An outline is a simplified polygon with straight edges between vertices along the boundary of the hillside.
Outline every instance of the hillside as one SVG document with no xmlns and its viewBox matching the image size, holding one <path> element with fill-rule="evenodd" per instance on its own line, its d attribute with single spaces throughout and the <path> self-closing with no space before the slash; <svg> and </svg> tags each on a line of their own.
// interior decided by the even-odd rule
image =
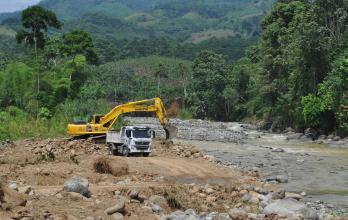
<svg viewBox="0 0 348 220">
<path fill-rule="evenodd" d="M 246 37 L 258 35 L 260 31 L 259 24 L 261 18 L 266 12 L 270 10 L 271 5 L 274 0 L 234 0 L 230 1 L 222 0 L 182 0 L 178 1 L 168 0 L 143 0 L 139 1 L 113 0 L 76 0 L 72 1 L 66 0 L 44 0 L 39 4 L 54 11 L 64 22 L 64 29 L 67 30 L 75 28 L 81 28 L 98 36 L 117 38 L 134 37 L 168 36 L 185 41 L 195 41 L 198 35 L 204 35 L 204 39 L 211 37 L 239 36 L 240 35 Z M 18 17 L 18 13 L 0 15 L 0 22 L 12 25 L 16 22 L 14 18 Z"/>
</svg>

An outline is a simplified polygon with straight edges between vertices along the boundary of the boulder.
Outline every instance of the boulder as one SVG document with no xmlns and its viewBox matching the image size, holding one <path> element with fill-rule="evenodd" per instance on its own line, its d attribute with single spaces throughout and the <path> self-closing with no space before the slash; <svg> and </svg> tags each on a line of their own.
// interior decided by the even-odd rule
<svg viewBox="0 0 348 220">
<path fill-rule="evenodd" d="M 74 192 L 79 193 L 84 196 L 89 198 L 91 195 L 90 191 L 89 190 L 89 184 L 88 180 L 82 177 L 75 176 L 73 177 L 64 183 L 64 187 L 63 190 L 67 192 Z"/>
<path fill-rule="evenodd" d="M 306 219 L 310 219 L 314 220 L 318 219 L 318 215 L 312 210 L 306 207 L 306 205 L 294 199 L 288 198 L 280 200 L 278 200 L 274 201 L 265 207 L 263 211 L 264 214 L 276 214 L 280 216 L 290 218 L 301 219 L 305 218 Z"/>
</svg>

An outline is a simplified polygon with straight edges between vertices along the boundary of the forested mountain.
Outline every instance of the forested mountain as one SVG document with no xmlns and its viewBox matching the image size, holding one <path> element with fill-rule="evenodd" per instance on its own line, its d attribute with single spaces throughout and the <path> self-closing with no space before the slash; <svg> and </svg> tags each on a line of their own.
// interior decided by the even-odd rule
<svg viewBox="0 0 348 220">
<path fill-rule="evenodd" d="M 232 60 L 240 58 L 245 48 L 254 42 L 260 32 L 260 23 L 262 18 L 270 9 L 273 0 L 198 0 L 143 0 L 139 1 L 113 0 L 44 0 L 38 5 L 53 10 L 64 24 L 60 33 L 75 29 L 81 29 L 90 33 L 95 41 L 97 49 L 101 62 L 113 61 L 122 58 L 143 56 L 150 55 L 158 55 L 171 57 L 176 56 L 186 59 L 192 59 L 201 50 L 219 48 L 215 51 Z M 0 14 L 0 23 L 8 29 L 17 30 L 20 26 L 20 12 Z M 162 50 L 154 50 L 153 45 L 162 45 Z M 184 48 L 188 48 L 185 53 L 180 52 Z M 206 41 L 211 39 L 214 43 L 214 47 L 210 41 Z M 227 38 L 231 41 L 223 40 Z"/>
<path fill-rule="evenodd" d="M 91 113 L 105 113 L 113 104 L 158 96 L 162 97 L 166 104 L 179 103 L 179 117 L 232 121 L 262 122 L 263 128 L 280 131 L 288 127 L 301 131 L 309 127 L 317 130 L 315 135 L 332 133 L 348 135 L 348 0 L 278 0 L 270 7 L 272 1 L 226 0 L 74 0 L 46 0 L 22 12 L 1 15 L 0 38 L 0 119 L 5 122 L 0 127 L 2 137 L 21 136 L 36 136 L 28 131 L 30 124 L 37 123 L 34 132 L 40 134 L 48 128 L 51 134 L 64 133 L 66 123 L 76 116 L 85 117 Z M 17 126 L 24 121 L 29 123 L 25 131 Z"/>
</svg>

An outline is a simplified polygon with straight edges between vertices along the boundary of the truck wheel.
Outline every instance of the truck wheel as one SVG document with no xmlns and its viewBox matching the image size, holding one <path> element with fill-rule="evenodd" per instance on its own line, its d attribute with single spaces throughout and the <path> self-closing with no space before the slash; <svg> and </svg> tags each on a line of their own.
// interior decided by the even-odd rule
<svg viewBox="0 0 348 220">
<path fill-rule="evenodd" d="M 109 155 L 114 155 L 113 147 L 112 144 L 108 144 L 108 149 Z"/>
<path fill-rule="evenodd" d="M 143 153 L 144 158 L 145 157 L 147 157 L 151 154 L 149 153 Z"/>
<path fill-rule="evenodd" d="M 129 152 L 130 152 L 128 148 L 129 147 L 123 147 L 123 148 L 122 152 L 123 156 L 128 157 L 129 156 Z"/>
</svg>

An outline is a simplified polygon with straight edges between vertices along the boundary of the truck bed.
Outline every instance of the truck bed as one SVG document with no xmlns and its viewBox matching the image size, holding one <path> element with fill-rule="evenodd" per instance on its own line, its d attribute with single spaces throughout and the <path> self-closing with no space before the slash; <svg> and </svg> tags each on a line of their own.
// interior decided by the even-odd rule
<svg viewBox="0 0 348 220">
<path fill-rule="evenodd" d="M 106 137 L 106 142 L 109 143 L 123 143 L 121 139 L 121 132 L 119 131 L 108 131 Z"/>
</svg>

